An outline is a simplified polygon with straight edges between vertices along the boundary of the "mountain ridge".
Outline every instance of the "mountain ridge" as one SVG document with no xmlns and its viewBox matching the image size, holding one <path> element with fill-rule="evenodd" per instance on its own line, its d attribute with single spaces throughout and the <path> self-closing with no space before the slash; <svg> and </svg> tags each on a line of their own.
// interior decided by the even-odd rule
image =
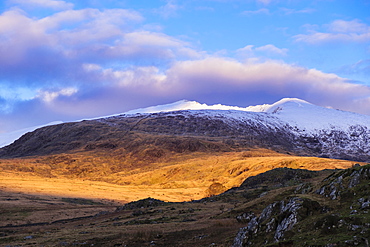
<svg viewBox="0 0 370 247">
<path fill-rule="evenodd" d="M 73 121 L 71 122 L 78 122 L 86 120 L 93 120 L 131 114 L 138 114 L 153 113 L 166 112 L 188 110 L 230 110 L 252 112 L 261 112 L 276 113 L 280 109 L 281 109 L 280 105 L 291 102 L 303 104 L 312 104 L 304 100 L 296 98 L 284 98 L 272 104 L 266 104 L 244 107 L 235 106 L 231 106 L 220 104 L 208 105 L 204 103 L 200 103 L 196 101 L 186 100 L 180 100 L 172 103 L 141 108 L 131 110 L 121 113 L 105 116 L 96 117 Z M 0 133 L 0 148 L 8 145 L 12 143 L 23 135 L 27 133 L 46 126 L 59 124 L 66 122 L 60 121 L 55 121 L 43 125 L 33 126 L 26 128 L 5 133 Z"/>
<path fill-rule="evenodd" d="M 98 148 L 103 150 L 120 148 L 131 149 L 133 140 L 142 144 L 159 147 L 164 144 L 169 150 L 196 151 L 202 147 L 207 149 L 226 150 L 255 147 L 268 148 L 281 152 L 291 152 L 299 155 L 324 157 L 362 161 L 369 161 L 370 153 L 370 116 L 330 109 L 317 106 L 296 98 L 285 98 L 271 105 L 265 105 L 243 108 L 227 107 L 220 110 L 223 106 L 217 105 L 209 106 L 192 101 L 179 101 L 173 104 L 149 108 L 140 109 L 122 114 L 101 118 L 49 126 L 41 128 L 26 134 L 12 144 L 0 149 L 0 157 L 17 157 L 49 154 L 74 151 L 86 151 Z M 178 149 L 186 138 L 190 147 Z M 144 140 L 142 135 L 148 135 L 148 139 Z M 185 109 L 184 104 L 193 110 Z"/>
</svg>

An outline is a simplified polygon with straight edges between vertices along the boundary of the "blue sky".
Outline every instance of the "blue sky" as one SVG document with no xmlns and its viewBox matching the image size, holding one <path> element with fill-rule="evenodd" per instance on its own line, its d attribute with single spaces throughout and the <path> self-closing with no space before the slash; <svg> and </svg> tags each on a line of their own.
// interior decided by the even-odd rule
<svg viewBox="0 0 370 247">
<path fill-rule="evenodd" d="M 141 107 L 169 103 L 183 99 L 194 100 L 202 103 L 246 106 L 274 102 L 286 97 L 297 97 L 318 105 L 370 115 L 370 0 L 311 0 L 158 0 L 143 1 L 131 0 L 81 0 L 77 1 L 45 0 L 6 0 L 0 2 L 0 133 L 55 121 L 70 121 L 118 113 Z"/>
</svg>

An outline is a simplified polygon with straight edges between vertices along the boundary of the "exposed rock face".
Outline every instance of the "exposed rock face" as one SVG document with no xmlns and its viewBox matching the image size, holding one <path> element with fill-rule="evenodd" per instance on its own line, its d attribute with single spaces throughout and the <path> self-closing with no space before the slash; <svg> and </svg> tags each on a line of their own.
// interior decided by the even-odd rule
<svg viewBox="0 0 370 247">
<path fill-rule="evenodd" d="M 353 188 L 359 184 L 363 181 L 370 180 L 370 169 L 367 167 L 358 167 L 354 169 L 349 169 L 339 173 L 339 174 L 335 173 L 331 176 L 326 179 L 327 184 L 321 187 L 316 193 L 332 199 L 333 200 L 339 199 L 343 192 L 348 192 L 348 188 L 349 189 Z"/>
<path fill-rule="evenodd" d="M 259 238 L 266 234 L 273 233 L 273 242 L 277 242 L 283 239 L 285 232 L 292 230 L 295 224 L 301 219 L 306 217 L 312 213 L 312 210 L 320 210 L 320 205 L 316 202 L 307 199 L 303 199 L 298 197 L 294 197 L 285 202 L 284 200 L 272 203 L 265 208 L 258 217 L 251 213 L 243 214 L 238 216 L 237 220 L 241 222 L 249 221 L 248 225 L 240 229 L 235 239 L 234 240 L 233 247 L 251 246 L 257 246 L 253 239 Z M 268 237 L 265 241 L 269 241 Z"/>
<path fill-rule="evenodd" d="M 318 190 L 313 191 L 311 185 L 306 183 L 302 183 L 293 190 L 298 195 L 281 200 L 273 202 L 263 209 L 260 213 L 254 212 L 243 213 L 237 217 L 237 221 L 247 225 L 240 229 L 235 238 L 233 243 L 233 247 L 257 246 L 314 246 L 309 244 L 296 242 L 297 238 L 293 240 L 292 236 L 298 234 L 305 236 L 304 231 L 310 232 L 321 238 L 328 235 L 326 245 L 313 245 L 317 246 L 369 246 L 370 226 L 370 196 L 369 192 L 370 168 L 370 164 L 362 167 L 356 166 L 349 169 L 334 172 L 320 183 L 321 185 Z M 325 197 L 316 201 L 308 198 L 317 198 L 319 194 Z M 347 240 L 343 240 L 343 235 L 346 235 Z M 341 236 L 341 238 L 336 238 L 333 236 Z M 306 235 L 306 241 L 310 237 Z M 322 200 L 326 201 L 325 206 Z M 330 208 L 332 203 L 333 208 Z"/>
</svg>

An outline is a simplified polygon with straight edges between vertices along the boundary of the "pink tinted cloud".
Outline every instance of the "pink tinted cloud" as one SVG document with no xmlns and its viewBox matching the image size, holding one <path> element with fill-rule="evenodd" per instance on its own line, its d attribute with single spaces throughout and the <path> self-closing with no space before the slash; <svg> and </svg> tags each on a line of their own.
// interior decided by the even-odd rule
<svg viewBox="0 0 370 247">
<path fill-rule="evenodd" d="M 370 114 L 369 107 L 363 107 L 359 108 L 358 102 L 362 99 L 370 96 L 370 88 L 362 85 L 353 84 L 334 74 L 329 74 L 313 69 L 308 69 L 279 62 L 273 61 L 269 61 L 261 63 L 241 63 L 234 60 L 219 58 L 208 58 L 204 60 L 180 62 L 173 66 L 167 73 L 167 80 L 172 82 L 173 91 L 180 92 L 188 92 L 189 95 L 202 91 L 209 93 L 213 92 L 220 94 L 224 92 L 244 93 L 246 97 L 258 92 L 261 96 L 274 95 L 277 97 L 300 97 L 317 104 Z"/>
<path fill-rule="evenodd" d="M 328 74 L 317 70 L 304 68 L 274 61 L 242 63 L 235 60 L 219 57 L 209 57 L 204 59 L 183 61 L 174 63 L 166 72 L 154 66 L 140 66 L 123 69 L 104 68 L 96 64 L 86 64 L 82 67 L 85 84 L 78 88 L 66 87 L 54 90 L 40 90 L 38 97 L 28 101 L 29 105 L 21 103 L 13 114 L 22 114 L 26 116 L 36 111 L 33 106 L 51 116 L 58 116 L 58 119 L 43 120 L 44 122 L 65 119 L 80 119 L 108 115 L 122 112 L 136 108 L 173 102 L 182 99 L 196 100 L 206 104 L 218 103 L 245 106 L 258 103 L 272 103 L 284 97 L 298 97 L 318 105 L 325 106 L 367 114 L 370 114 L 369 106 L 370 100 L 370 87 L 349 83 L 345 79 L 333 74 Z"/>
<path fill-rule="evenodd" d="M 149 63 L 154 60 L 160 63 L 166 63 L 170 60 L 177 58 L 190 58 L 199 57 L 198 52 L 185 42 L 160 32 L 146 31 L 141 29 L 136 25 L 144 19 L 138 12 L 124 9 L 99 10 L 95 9 L 69 10 L 63 11 L 41 19 L 29 18 L 26 13 L 18 9 L 14 9 L 0 14 L 0 70 L 5 79 L 15 76 L 24 80 L 37 81 L 41 84 L 48 84 L 50 80 L 46 75 L 50 75 L 55 84 L 59 78 L 64 84 L 73 81 L 73 74 L 79 74 L 78 68 L 85 63 L 105 63 L 120 62 Z M 43 75 L 43 80 L 34 80 L 35 75 Z M 67 76 L 68 80 L 63 79 Z"/>
<path fill-rule="evenodd" d="M 90 73 L 92 78 L 112 82 L 106 86 L 101 83 L 96 92 L 101 91 L 106 93 L 91 94 L 83 97 L 77 96 L 76 100 L 81 102 L 90 101 L 95 97 L 99 98 L 107 107 L 118 109 L 115 102 L 128 102 L 133 107 L 139 107 L 148 106 L 149 102 L 156 102 L 183 99 L 191 99 L 203 102 L 238 104 L 246 106 L 255 102 L 248 100 L 257 97 L 265 103 L 270 103 L 284 97 L 298 97 L 309 101 L 315 104 L 368 114 L 370 114 L 370 110 L 366 105 L 367 100 L 370 96 L 370 88 L 362 85 L 352 84 L 345 79 L 333 74 L 324 73 L 314 69 L 309 69 L 280 62 L 274 61 L 242 63 L 235 60 L 219 57 L 210 57 L 200 60 L 190 60 L 177 62 L 165 72 L 153 66 L 145 67 L 134 67 L 122 70 L 106 69 L 94 64 L 86 64 L 84 68 L 86 73 L 86 78 Z M 136 97 L 142 99 L 141 103 L 134 104 L 128 100 Z M 68 101 L 62 104 L 69 105 Z"/>
</svg>

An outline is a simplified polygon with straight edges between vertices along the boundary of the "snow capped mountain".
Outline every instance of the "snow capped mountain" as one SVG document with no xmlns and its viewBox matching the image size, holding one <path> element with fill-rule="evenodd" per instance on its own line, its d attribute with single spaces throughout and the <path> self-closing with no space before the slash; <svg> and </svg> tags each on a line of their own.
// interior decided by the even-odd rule
<svg viewBox="0 0 370 247">
<path fill-rule="evenodd" d="M 294 98 L 285 98 L 273 104 L 269 104 L 245 107 L 203 104 L 193 101 L 182 100 L 174 103 L 133 110 L 117 115 L 85 121 L 81 121 L 61 126 L 43 128 L 21 138 L 15 143 L 0 150 L 4 153 L 16 153 L 20 150 L 25 150 L 23 143 L 33 139 L 33 145 L 26 144 L 33 147 L 39 142 L 43 142 L 47 139 L 53 142 L 62 136 L 66 137 L 63 143 L 55 144 L 61 147 L 66 143 L 76 142 L 71 148 L 83 148 L 89 141 L 94 142 L 89 136 L 84 136 L 82 141 L 75 140 L 67 134 L 58 132 L 68 129 L 68 133 L 73 133 L 80 128 L 85 130 L 80 133 L 90 132 L 90 136 L 96 136 L 101 141 L 100 129 L 93 129 L 98 125 L 105 128 L 115 128 L 113 132 L 120 131 L 123 138 L 130 131 L 138 131 L 156 135 L 185 136 L 198 136 L 202 138 L 211 137 L 221 138 L 231 145 L 250 147 L 257 146 L 305 155 L 368 161 L 370 157 L 370 116 L 348 112 L 317 106 L 303 100 Z M 10 140 L 0 135 L 1 144 L 9 144 Z M 12 136 L 14 138 L 23 131 L 19 131 Z M 108 139 L 119 137 L 106 135 Z M 84 123 L 88 122 L 89 128 L 85 127 Z M 37 149 L 29 154 L 37 154 Z M 69 151 L 69 147 L 60 149 Z M 39 139 L 38 134 L 45 137 Z M 54 132 L 57 137 L 53 138 Z"/>
<path fill-rule="evenodd" d="M 229 106 L 218 104 L 212 105 L 202 104 L 195 101 L 181 100 L 180 101 L 174 102 L 174 103 L 150 107 L 137 109 L 126 112 L 124 114 L 150 113 L 167 112 L 175 111 L 190 110 L 230 110 L 245 111 L 249 111 L 248 108 L 243 108 L 236 106 Z"/>
<path fill-rule="evenodd" d="M 314 153 L 318 156 L 348 159 L 366 160 L 370 160 L 370 116 L 328 108 L 318 106 L 297 98 L 285 98 L 275 103 L 253 106 L 243 108 L 235 106 L 215 105 L 210 106 L 192 101 L 179 101 L 172 104 L 136 110 L 125 114 L 167 112 L 172 112 L 179 115 L 178 111 L 188 110 L 188 113 L 180 113 L 185 116 L 189 115 L 201 117 L 206 117 L 220 120 L 235 128 L 239 128 L 243 126 L 248 129 L 251 125 L 254 129 L 258 128 L 260 132 L 273 134 L 276 139 L 283 135 L 295 146 L 295 151 L 302 154 L 309 153 Z"/>
<path fill-rule="evenodd" d="M 206 114 L 225 114 L 225 111 L 237 111 L 246 112 L 265 113 L 278 119 L 277 121 L 282 121 L 296 127 L 302 131 L 310 132 L 312 133 L 318 130 L 335 128 L 346 129 L 354 125 L 359 125 L 370 126 L 370 116 L 328 108 L 321 107 L 300 99 L 294 98 L 285 98 L 275 103 L 247 107 L 229 106 L 220 104 L 212 105 L 202 104 L 195 101 L 191 101 L 183 100 L 170 104 L 142 108 L 122 113 L 125 114 L 138 114 L 151 113 L 168 112 L 188 110 L 194 111 L 205 110 L 212 110 Z M 234 112 L 233 117 L 234 118 L 238 116 L 242 118 L 246 113 L 238 113 Z M 213 112 L 218 110 L 222 112 Z M 229 117 L 232 117 L 229 112 Z"/>
<path fill-rule="evenodd" d="M 349 112 L 342 111 L 329 108 L 326 108 L 315 105 L 303 100 L 285 98 L 271 105 L 267 105 L 261 106 L 263 112 L 266 112 L 284 121 L 301 129 L 312 133 L 318 130 L 327 129 L 347 129 L 351 126 L 358 125 L 362 125 L 370 127 L 370 116 Z"/>
</svg>

